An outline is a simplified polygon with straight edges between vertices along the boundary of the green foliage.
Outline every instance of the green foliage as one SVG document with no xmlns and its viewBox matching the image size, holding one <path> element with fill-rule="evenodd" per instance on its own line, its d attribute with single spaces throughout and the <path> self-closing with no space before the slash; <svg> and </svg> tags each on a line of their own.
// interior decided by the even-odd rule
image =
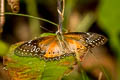
<svg viewBox="0 0 120 80">
<path fill-rule="evenodd" d="M 101 3 L 99 7 L 99 17 L 98 19 L 102 29 L 105 30 L 105 31 L 108 35 L 109 37 L 110 45 L 112 48 L 116 53 L 117 60 L 118 64 L 118 68 L 117 72 L 118 70 L 118 75 L 120 75 L 120 63 L 119 64 L 120 60 L 120 37 L 119 39 L 120 31 L 120 8 L 119 10 L 120 4 L 119 5 L 120 1 L 120 0 L 101 0 Z M 120 76 L 119 76 L 118 80 L 120 80 Z"/>
<path fill-rule="evenodd" d="M 71 56 L 64 59 L 62 59 L 59 61 L 55 61 L 47 62 L 38 58 L 32 57 L 21 57 L 14 55 L 14 49 L 20 45 L 22 44 L 20 43 L 17 44 L 10 47 L 10 51 L 9 52 L 4 59 L 5 61 L 5 63 L 3 64 L 7 65 L 6 68 L 8 69 L 8 73 L 10 73 L 10 76 L 16 80 L 20 79 L 21 80 L 56 80 L 60 79 L 65 75 L 67 71 L 69 71 L 75 61 L 75 58 Z M 101 3 L 98 10 L 98 21 L 100 25 L 101 28 L 106 32 L 110 39 L 109 39 L 111 46 L 116 53 L 116 54 L 118 58 L 118 63 L 120 60 L 120 43 L 119 39 L 120 31 L 120 22 L 119 24 L 120 15 L 119 17 L 120 11 L 119 9 L 120 5 L 119 6 L 120 1 L 118 0 L 101 0 Z M 66 3 L 65 14 L 64 27 L 66 27 L 67 23 L 68 20 L 72 11 L 72 10 L 75 6 L 78 0 L 68 0 Z M 82 70 L 80 75 L 79 73 L 75 71 L 71 74 L 64 77 L 63 80 L 72 80 L 70 79 L 77 80 L 90 80 L 87 76 L 85 72 Z M 45 19 L 32 16 L 24 14 L 4 13 L 10 15 L 14 15 L 23 16 L 35 19 L 44 21 L 52 24 L 56 26 L 59 26 L 55 23 Z M 7 46 L 5 47 L 6 44 L 0 42 L 0 56 L 4 54 L 7 49 Z M 49 33 L 45 33 L 39 36 L 41 37 L 50 35 L 54 35 L 56 34 Z M 106 75 L 105 70 L 103 70 L 104 73 L 107 79 L 108 80 L 110 80 L 109 76 L 107 76 L 108 72 Z M 47 4 L 53 1 L 49 1 L 48 3 L 45 2 Z M 119 74 L 120 72 L 120 68 L 119 70 L 118 68 Z M 119 62 L 118 65 L 120 65 Z M 82 1 L 84 0 L 80 0 Z M 88 1 L 90 0 L 86 0 Z M 40 0 L 39 2 L 41 2 Z M 41 1 L 43 2 L 45 1 Z M 81 3 L 80 5 L 82 5 Z M 7 58 L 7 62 L 6 60 Z M 117 67 L 119 68 L 119 66 Z"/>
<path fill-rule="evenodd" d="M 2 56 L 6 54 L 8 50 L 8 45 L 4 42 L 0 40 L 0 56 Z"/>
<path fill-rule="evenodd" d="M 75 4 L 79 1 L 77 0 L 72 1 L 74 0 L 66 0 L 65 8 L 65 12 L 64 17 L 63 27 L 67 27 L 68 20 L 72 11 L 75 6 Z"/>
<path fill-rule="evenodd" d="M 69 75 L 64 77 L 62 80 L 90 80 L 90 78 L 88 78 L 88 77 L 83 69 L 82 68 L 80 73 L 76 71 L 73 72 Z"/>
<path fill-rule="evenodd" d="M 119 11 L 120 4 L 119 6 L 120 0 L 101 0 L 101 3 L 99 7 L 99 19 L 98 17 L 101 26 L 106 32 L 109 36 L 110 37 L 110 41 L 111 45 L 114 50 L 119 52 L 120 54 L 120 44 L 119 46 L 120 42 L 119 40 L 120 26 L 120 21 L 119 23 L 120 19 L 120 9 Z M 119 53 L 118 55 L 120 55 Z"/>
</svg>

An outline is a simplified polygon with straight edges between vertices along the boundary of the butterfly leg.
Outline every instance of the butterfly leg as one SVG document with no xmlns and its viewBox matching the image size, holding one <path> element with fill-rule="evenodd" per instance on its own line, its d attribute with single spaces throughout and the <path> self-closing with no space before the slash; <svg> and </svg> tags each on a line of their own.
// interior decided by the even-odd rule
<svg viewBox="0 0 120 80">
<path fill-rule="evenodd" d="M 81 62 L 84 60 L 84 56 L 85 56 L 88 50 L 87 48 L 81 45 L 81 46 L 76 49 L 75 51 L 76 55 L 76 59 Z"/>
</svg>

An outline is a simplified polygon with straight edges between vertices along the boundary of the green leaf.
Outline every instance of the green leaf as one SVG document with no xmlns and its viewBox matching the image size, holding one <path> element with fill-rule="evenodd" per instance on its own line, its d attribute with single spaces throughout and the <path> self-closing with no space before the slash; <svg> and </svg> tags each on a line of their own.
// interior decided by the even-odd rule
<svg viewBox="0 0 120 80">
<path fill-rule="evenodd" d="M 116 54 L 120 56 L 120 47 L 119 43 L 120 44 L 119 40 L 120 26 L 120 21 L 119 23 L 120 19 L 120 8 L 119 10 L 120 4 L 119 5 L 120 1 L 120 0 L 101 0 L 101 3 L 99 7 L 99 9 L 98 13 L 99 11 L 98 15 L 99 13 L 98 18 L 99 23 L 101 26 L 100 27 L 107 33 L 110 38 L 111 47 L 115 50 L 113 51 L 117 51 L 119 54 Z"/>
<path fill-rule="evenodd" d="M 111 29 L 116 30 L 120 30 L 119 24 L 120 26 L 119 20 L 120 22 L 120 14 L 119 16 L 120 12 L 119 7 L 120 7 L 119 2 L 120 4 L 120 0 L 101 0 L 101 3 L 99 7 L 99 20 L 101 23 L 101 24 L 105 25 L 101 27 L 106 28 L 106 30 L 113 30 Z"/>
<path fill-rule="evenodd" d="M 62 80 L 72 80 L 70 79 L 75 80 L 90 80 L 90 79 L 87 75 L 83 70 L 84 69 L 80 69 L 80 71 L 76 70 L 78 71 L 73 71 L 70 75 L 64 76 Z"/>
<path fill-rule="evenodd" d="M 65 58 L 58 61 L 49 61 L 47 62 L 43 60 L 38 59 L 40 58 L 32 57 L 20 57 L 15 55 L 14 53 L 14 49 L 23 43 L 25 43 L 23 42 L 21 43 L 19 43 L 11 46 L 9 52 L 5 57 L 4 55 L 4 65 L 6 65 L 6 68 L 8 73 L 13 80 L 58 80 L 62 78 L 63 76 L 71 71 L 71 68 L 75 62 L 75 57 L 71 56 Z"/>
<path fill-rule="evenodd" d="M 7 44 L 4 42 L 0 40 L 0 56 L 2 56 L 6 54 L 8 50 L 8 44 Z"/>
<path fill-rule="evenodd" d="M 42 37 L 43 37 L 51 35 L 57 35 L 53 33 L 44 33 L 39 36 Z"/>
</svg>

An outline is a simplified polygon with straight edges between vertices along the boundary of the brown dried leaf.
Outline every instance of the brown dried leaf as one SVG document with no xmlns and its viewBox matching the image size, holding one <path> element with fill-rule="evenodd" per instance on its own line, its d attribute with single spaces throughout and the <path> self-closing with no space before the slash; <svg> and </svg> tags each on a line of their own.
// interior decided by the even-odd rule
<svg viewBox="0 0 120 80">
<path fill-rule="evenodd" d="M 18 13 L 20 8 L 19 5 L 19 0 L 7 0 L 9 5 L 11 6 L 12 12 L 17 13 Z"/>
</svg>

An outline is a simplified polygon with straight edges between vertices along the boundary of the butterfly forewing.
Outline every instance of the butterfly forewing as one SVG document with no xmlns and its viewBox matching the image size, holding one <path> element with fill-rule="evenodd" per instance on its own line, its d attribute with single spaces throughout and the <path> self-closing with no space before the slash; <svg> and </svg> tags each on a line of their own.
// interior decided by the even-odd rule
<svg viewBox="0 0 120 80">
<path fill-rule="evenodd" d="M 96 33 L 86 32 L 70 32 L 72 33 L 67 33 L 66 32 L 65 37 L 73 38 L 72 39 L 79 41 L 85 42 L 86 46 L 88 46 L 92 48 L 94 48 L 94 47 L 102 45 L 106 43 L 107 39 L 107 38 L 102 35 Z"/>
<path fill-rule="evenodd" d="M 29 40 L 31 41 L 26 42 L 15 49 L 15 54 L 19 56 L 33 56 L 42 57 L 45 53 L 48 45 L 52 42 L 54 38 L 53 37 L 55 36 L 50 36 L 48 37 L 43 37 L 33 40 Z"/>
</svg>

